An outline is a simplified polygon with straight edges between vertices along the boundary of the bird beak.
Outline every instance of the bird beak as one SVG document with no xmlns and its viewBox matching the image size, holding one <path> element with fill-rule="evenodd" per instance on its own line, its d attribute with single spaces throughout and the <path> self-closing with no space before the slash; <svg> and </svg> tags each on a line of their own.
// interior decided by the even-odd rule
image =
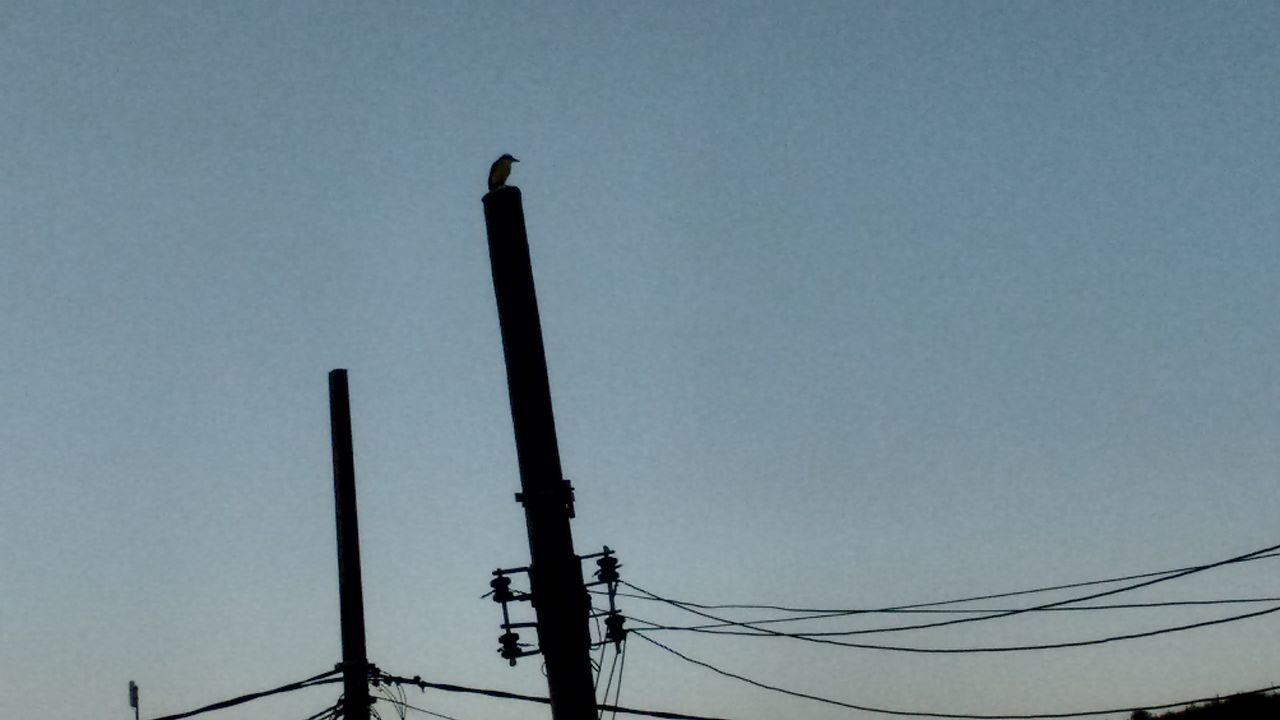
<svg viewBox="0 0 1280 720">
<path fill-rule="evenodd" d="M 512 162 L 518 162 L 520 161 L 516 158 L 512 157 Z"/>
</svg>

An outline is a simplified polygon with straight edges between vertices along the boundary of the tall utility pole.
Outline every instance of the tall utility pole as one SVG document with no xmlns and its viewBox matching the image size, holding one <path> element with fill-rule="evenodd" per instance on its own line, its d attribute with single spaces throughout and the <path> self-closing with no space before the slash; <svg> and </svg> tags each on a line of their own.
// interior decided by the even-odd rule
<svg viewBox="0 0 1280 720">
<path fill-rule="evenodd" d="M 536 614 L 539 645 L 544 656 L 553 720 L 595 720 L 596 708 L 590 659 L 589 597 L 584 587 L 581 567 L 574 550 L 569 520 L 572 516 L 572 491 L 562 474 L 520 190 L 514 186 L 505 186 L 486 194 L 483 199 L 494 285 L 507 372 L 510 400 L 522 490 L 516 497 L 524 506 L 531 555 L 530 578 L 532 601 Z"/>
<path fill-rule="evenodd" d="M 354 459 L 347 374 L 346 369 L 334 369 L 329 374 L 329 383 L 337 540 L 344 692 L 343 708 L 345 720 L 369 720 L 368 662 L 366 648 L 354 470 Z"/>
</svg>

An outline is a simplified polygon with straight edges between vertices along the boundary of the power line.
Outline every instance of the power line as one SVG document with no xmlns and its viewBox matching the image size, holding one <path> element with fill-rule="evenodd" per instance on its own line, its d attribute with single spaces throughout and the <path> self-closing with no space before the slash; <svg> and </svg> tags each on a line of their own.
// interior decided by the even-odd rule
<svg viewBox="0 0 1280 720">
<path fill-rule="evenodd" d="M 959 714 L 891 709 L 855 704 L 780 687 L 749 678 L 720 668 L 704 661 L 695 659 L 651 638 L 633 629 L 630 633 L 685 661 L 722 675 L 765 690 L 835 706 L 872 713 L 898 716 L 944 718 L 959 720 L 1033 720 L 1049 718 L 1070 718 L 1134 712 L 1140 710 L 1159 710 L 1246 695 L 1265 693 L 1280 689 L 1280 685 L 1224 696 L 1218 696 L 1160 704 L 1098 710 L 1054 713 L 1024 714 Z"/>
<path fill-rule="evenodd" d="M 618 681 L 615 689 L 614 700 L 614 708 L 620 701 L 621 690 L 627 655 L 627 642 L 625 634 L 622 641 L 620 654 L 622 658 L 621 665 L 618 672 Z M 616 720 L 617 710 L 614 710 L 610 720 Z M 605 699 L 606 703 L 608 699 L 606 695 Z"/>
<path fill-rule="evenodd" d="M 1088 640 L 1015 646 L 990 646 L 951 648 L 879 645 L 847 642 L 822 637 L 823 633 L 784 633 L 761 628 L 759 632 L 750 632 L 726 630 L 697 630 L 701 634 L 753 637 L 781 637 L 816 643 L 861 649 L 930 654 L 970 654 L 1036 651 L 1082 647 L 1150 637 L 1216 625 L 1262 616 L 1280 611 L 1280 605 L 1271 608 L 1228 617 L 1147 631 L 1110 636 Z M 633 621 L 650 625 L 654 623 L 632 616 Z M 656 626 L 644 630 L 679 629 Z"/>
<path fill-rule="evenodd" d="M 1205 570 L 1224 565 L 1280 557 L 1280 544 L 1221 562 L 1204 565 L 1189 566 L 1166 570 L 1141 573 L 1102 579 L 1047 586 L 1028 589 L 943 600 L 865 609 L 842 609 L 804 608 L 765 604 L 707 604 L 684 600 L 679 601 L 679 605 L 707 610 L 728 610 L 733 609 L 756 610 L 770 610 L 795 613 L 810 613 L 833 617 L 860 614 L 901 613 L 983 600 L 997 599 L 1114 583 L 1170 575 Z M 644 600 L 654 600 L 649 595 L 630 593 L 617 593 L 618 596 Z M 1043 609 L 1049 608 L 1030 608 L 1024 611 Z"/>
<path fill-rule="evenodd" d="M 622 652 L 615 651 L 614 657 L 602 696 L 600 701 L 607 702 L 611 688 L 613 683 L 614 673 L 617 667 L 619 658 Z M 603 719 L 604 710 L 598 708 L 598 720 Z"/>
<path fill-rule="evenodd" d="M 489 697 L 543 704 L 550 704 L 549 698 L 526 695 L 498 690 L 475 688 L 451 684 L 424 681 L 419 677 L 409 678 L 384 674 L 378 676 L 382 682 L 410 684 L 423 689 L 429 688 L 443 691 L 473 694 Z M 608 704 L 600 704 L 600 708 L 618 713 L 657 718 L 664 720 L 729 720 L 724 718 L 665 711 L 631 708 Z"/>
<path fill-rule="evenodd" d="M 422 689 L 433 689 L 448 692 L 479 695 L 494 698 L 516 700 L 546 704 L 551 703 L 549 698 L 528 695 L 506 691 L 471 687 L 453 684 L 433 682 L 422 680 L 419 675 L 411 678 L 383 673 L 378 674 L 378 680 L 389 683 L 413 685 Z"/>
<path fill-rule="evenodd" d="M 600 650 L 599 661 L 592 657 L 592 662 L 594 671 L 593 684 L 593 691 L 598 689 L 598 682 L 603 671 L 603 659 L 606 653 L 608 644 L 605 641 L 605 634 L 595 607 L 593 603 L 591 607 L 593 612 L 597 638 L 600 644 Z"/>
<path fill-rule="evenodd" d="M 204 713 L 227 708 L 272 695 L 328 684 L 342 682 L 342 678 L 334 677 L 339 671 L 333 670 L 301 681 L 287 684 L 273 689 L 251 693 L 215 703 L 190 711 L 158 717 L 152 720 L 179 720 Z"/>
<path fill-rule="evenodd" d="M 406 709 L 408 705 L 406 692 L 401 685 L 391 686 L 375 681 L 374 684 L 380 695 L 371 698 L 371 702 L 381 699 L 386 700 L 391 703 L 393 708 L 401 720 L 405 720 L 406 716 Z"/>
<path fill-rule="evenodd" d="M 456 718 L 448 715 L 418 707 L 407 702 L 407 700 L 394 700 L 390 698 L 378 698 L 388 700 L 399 706 L 431 716 L 439 718 L 443 720 L 459 720 Z"/>
<path fill-rule="evenodd" d="M 813 701 L 867 712 L 900 716 L 945 718 L 957 720 L 1035 720 L 1043 718 L 1070 718 L 1134 712 L 1138 710 L 1158 710 L 1269 692 L 1280 689 L 1279 685 L 1223 696 L 1207 697 L 1161 704 L 1065 713 L 971 715 L 888 709 L 854 704 L 779 687 L 730 672 L 684 654 L 633 629 L 628 635 L 637 635 L 646 641 L 679 658 L 722 675 L 766 690 Z M 504 691 L 425 681 L 418 677 L 408 678 L 379 672 L 375 679 L 384 683 L 413 685 L 422 689 L 431 689 L 549 705 L 551 699 Z M 329 677 L 334 671 L 302 681 L 212 704 L 189 712 L 159 717 L 152 720 L 178 720 L 205 712 L 229 707 L 263 697 L 304 688 L 341 682 L 341 678 Z M 603 710 L 664 720 L 730 720 L 726 718 L 676 712 L 631 708 L 608 703 L 598 706 Z M 395 704 L 445 720 L 457 720 L 456 718 L 412 705 L 405 700 L 390 700 Z M 306 720 L 318 720 L 335 714 L 342 707 L 340 702 L 311 716 Z"/>
<path fill-rule="evenodd" d="M 1029 612 L 1070 612 L 1171 607 L 1189 607 L 1243 604 L 1280 603 L 1280 597 L 1246 598 L 1144 602 L 1078 606 L 1062 606 L 1027 610 Z M 658 630 L 699 631 L 733 627 L 737 627 L 744 623 L 752 625 L 778 624 L 847 617 L 851 614 L 847 612 L 821 613 L 785 617 L 679 626 L 650 623 L 649 631 Z M 995 614 L 1013 612 L 1008 608 L 975 608 L 955 609 L 922 608 L 903 610 L 865 611 L 909 614 Z M 893 631 L 895 628 L 860 630 L 862 634 Z M 637 594 L 627 594 L 632 597 L 655 601 L 653 597 Z M 693 607 L 703 607 L 679 601 L 675 601 Z"/>
<path fill-rule="evenodd" d="M 1241 562 L 1259 555 L 1280 549 L 1280 544 L 1213 563 L 1189 568 L 1174 573 L 1113 589 L 1068 599 L 1005 612 L 883 629 L 877 632 L 892 632 L 940 627 L 1005 618 L 1029 612 L 1087 601 L 1165 582 L 1226 565 Z M 832 640 L 823 637 L 783 633 L 747 623 L 736 622 L 704 612 L 677 601 L 662 597 L 626 581 L 621 582 L 627 586 L 654 599 L 719 623 L 728 623 L 756 631 L 761 634 L 783 637 L 794 637 L 814 642 L 866 649 L 912 652 L 1001 652 L 1010 650 L 1049 649 L 1059 647 L 1074 647 L 1083 644 L 1098 644 L 1128 637 L 1098 640 L 1075 644 L 1059 644 L 1051 646 L 1029 646 L 1009 649 L 993 648 L 961 650 L 861 644 Z M 1263 615 L 1280 609 L 1248 613 L 1208 624 Z M 1166 630 L 1167 632 L 1203 626 L 1199 623 Z M 718 634 L 736 634 L 731 631 L 724 631 Z M 846 634 L 859 634 L 866 631 L 855 631 Z"/>
</svg>

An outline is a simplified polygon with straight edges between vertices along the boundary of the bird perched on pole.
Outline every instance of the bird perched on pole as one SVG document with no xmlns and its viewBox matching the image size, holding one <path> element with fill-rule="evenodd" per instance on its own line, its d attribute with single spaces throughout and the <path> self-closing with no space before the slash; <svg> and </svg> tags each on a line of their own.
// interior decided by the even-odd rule
<svg viewBox="0 0 1280 720">
<path fill-rule="evenodd" d="M 488 181 L 488 186 L 490 191 L 494 190 L 505 185 L 506 181 L 510 174 L 512 167 L 512 163 L 520 161 L 509 154 L 504 154 L 492 164 L 489 172 Z"/>
</svg>

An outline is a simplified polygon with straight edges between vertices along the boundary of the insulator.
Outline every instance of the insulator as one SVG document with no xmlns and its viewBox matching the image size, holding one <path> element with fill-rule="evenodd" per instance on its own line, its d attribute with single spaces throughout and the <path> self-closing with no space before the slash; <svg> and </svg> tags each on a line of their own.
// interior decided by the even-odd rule
<svg viewBox="0 0 1280 720">
<path fill-rule="evenodd" d="M 497 576 L 489 583 L 493 589 L 493 598 L 495 602 L 502 603 L 506 603 L 515 599 L 515 596 L 510 589 L 511 579 L 505 576 Z"/>
<path fill-rule="evenodd" d="M 598 569 L 595 574 L 602 582 L 611 583 L 619 582 L 619 574 L 617 570 L 619 566 L 618 559 L 610 555 L 607 555 L 597 560 Z"/>
<path fill-rule="evenodd" d="M 518 646 L 519 634 L 509 631 L 499 637 L 500 648 L 498 650 L 499 654 L 513 666 L 516 664 L 516 659 L 522 655 Z"/>
<path fill-rule="evenodd" d="M 605 640 L 620 643 L 625 637 L 626 631 L 623 626 L 627 618 L 616 612 L 609 613 L 604 622 L 606 629 Z"/>
</svg>

